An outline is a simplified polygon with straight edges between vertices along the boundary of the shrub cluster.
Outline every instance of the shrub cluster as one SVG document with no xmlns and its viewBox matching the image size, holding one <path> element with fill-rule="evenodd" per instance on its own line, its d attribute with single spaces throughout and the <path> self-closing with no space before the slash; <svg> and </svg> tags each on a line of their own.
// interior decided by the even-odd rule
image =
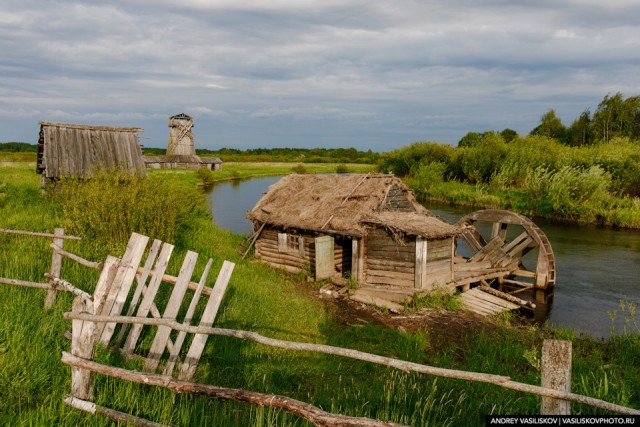
<svg viewBox="0 0 640 427">
<path fill-rule="evenodd" d="M 119 248 L 127 242 L 131 233 L 136 232 L 168 242 L 173 242 L 178 238 L 183 228 L 188 227 L 191 217 L 211 216 L 202 200 L 205 196 L 198 189 L 163 180 L 161 175 L 149 178 L 128 175 L 124 172 L 114 171 L 100 171 L 90 178 L 85 180 L 65 178 L 50 189 L 53 197 L 61 203 L 64 219 L 64 226 L 68 233 L 86 236 L 90 240 L 109 249 Z"/>
<path fill-rule="evenodd" d="M 487 132 L 470 143 L 457 148 L 437 143 L 418 143 L 381 155 L 379 169 L 406 178 L 418 196 L 431 197 L 441 192 L 443 183 L 460 185 L 466 183 L 475 185 L 476 203 L 460 193 L 456 196 L 461 202 L 488 207 L 504 207 L 521 211 L 527 214 L 550 216 L 567 220 L 635 227 L 640 219 L 640 214 L 633 212 L 640 194 L 640 143 L 626 138 L 616 138 L 609 142 L 577 147 L 565 145 L 550 137 L 535 135 L 516 138 L 507 143 L 501 134 Z M 492 191 L 493 198 L 486 198 L 486 190 Z"/>
</svg>

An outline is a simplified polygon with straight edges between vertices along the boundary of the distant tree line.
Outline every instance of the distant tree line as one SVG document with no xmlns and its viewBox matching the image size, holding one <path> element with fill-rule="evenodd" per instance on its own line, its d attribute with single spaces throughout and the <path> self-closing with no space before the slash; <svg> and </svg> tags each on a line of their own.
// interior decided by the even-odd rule
<svg viewBox="0 0 640 427">
<path fill-rule="evenodd" d="M 243 150 L 225 147 L 218 150 L 200 149 L 196 149 L 196 153 L 201 156 L 214 156 L 219 157 L 224 161 L 231 162 L 235 161 L 258 162 L 262 161 L 269 162 L 327 163 L 355 163 L 374 164 L 377 162 L 379 155 L 371 150 L 365 151 L 360 151 L 354 148 L 314 148 L 310 149 L 298 148 L 259 148 Z M 143 150 L 144 155 L 164 155 L 167 150 L 156 148 L 145 148 Z"/>
<path fill-rule="evenodd" d="M 21 142 L 7 142 L 5 143 L 0 143 L 0 151 L 5 152 L 37 152 L 37 144 L 32 144 Z"/>
<path fill-rule="evenodd" d="M 463 202 L 476 203 L 465 199 L 471 190 L 463 185 L 474 184 L 475 193 L 482 196 L 489 192 L 494 203 L 529 214 L 566 219 L 579 218 L 583 221 L 636 227 L 640 225 L 640 97 L 625 98 L 619 93 L 614 96 L 606 96 L 592 116 L 587 110 L 567 129 L 552 109 L 541 117 L 540 124 L 527 135 L 521 136 L 511 129 L 501 131 L 469 132 L 459 142 L 458 147 L 434 142 L 420 142 L 380 155 L 379 168 L 382 172 L 391 172 L 406 179 L 414 191 L 423 198 L 445 198 L 456 196 Z"/>
<path fill-rule="evenodd" d="M 552 138 L 565 145 L 572 146 L 587 146 L 602 142 L 608 142 L 615 138 L 627 137 L 633 140 L 640 140 L 640 96 L 635 96 L 624 99 L 623 93 L 619 92 L 612 96 L 606 95 L 598 105 L 596 110 L 592 115 L 589 109 L 584 110 L 573 122 L 569 127 L 565 126 L 557 115 L 555 109 L 550 109 L 541 116 L 540 123 L 528 134 Z M 471 147 L 480 141 L 486 133 L 468 132 L 459 142 L 460 147 Z M 518 137 L 517 133 L 510 129 L 506 129 L 499 133 L 507 144 Z"/>
</svg>

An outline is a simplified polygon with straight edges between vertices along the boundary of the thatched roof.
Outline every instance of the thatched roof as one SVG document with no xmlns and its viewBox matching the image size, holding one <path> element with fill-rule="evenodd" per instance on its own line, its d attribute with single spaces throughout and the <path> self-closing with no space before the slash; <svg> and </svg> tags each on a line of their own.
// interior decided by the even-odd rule
<svg viewBox="0 0 640 427">
<path fill-rule="evenodd" d="M 38 148 L 37 171 L 47 178 L 59 178 L 63 176 L 71 176 L 84 177 L 91 174 L 100 168 L 119 168 L 134 174 L 146 174 L 137 133 L 144 130 L 140 128 L 97 126 L 44 122 L 40 122 L 41 127 Z"/>
<path fill-rule="evenodd" d="M 435 216 L 416 213 L 400 213 L 386 211 L 377 213 L 363 218 L 362 222 L 365 223 L 379 225 L 391 230 L 395 233 L 418 236 L 430 239 L 443 238 L 459 235 L 461 231 L 460 227 L 452 225 Z"/>
<path fill-rule="evenodd" d="M 268 191 L 247 215 L 248 219 L 285 228 L 299 228 L 308 230 L 347 235 L 362 236 L 366 233 L 366 224 L 376 224 L 397 232 L 431 238 L 443 238 L 457 235 L 460 229 L 434 216 L 416 200 L 413 194 L 399 178 L 391 175 L 376 174 L 360 175 L 305 175 L 291 174 L 269 187 Z"/>
</svg>

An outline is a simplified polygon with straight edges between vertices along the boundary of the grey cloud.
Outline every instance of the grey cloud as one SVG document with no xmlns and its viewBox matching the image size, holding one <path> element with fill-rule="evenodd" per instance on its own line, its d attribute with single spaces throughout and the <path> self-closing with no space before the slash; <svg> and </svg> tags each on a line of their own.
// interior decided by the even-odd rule
<svg viewBox="0 0 640 427">
<path fill-rule="evenodd" d="M 410 1 L 320 0 L 305 2 L 286 0 L 237 2 L 232 0 L 139 1 L 119 0 L 105 4 L 83 1 L 4 1 L 0 8 L 0 114 L 1 140 L 32 140 L 38 121 L 54 116 L 63 120 L 146 127 L 147 146 L 166 144 L 165 116 L 182 111 L 196 115 L 199 140 L 213 147 L 234 144 L 247 146 L 341 144 L 395 148 L 419 139 L 437 139 L 454 144 L 466 131 L 511 128 L 528 133 L 548 108 L 556 108 L 566 124 L 586 108 L 593 108 L 605 94 L 620 90 L 629 96 L 638 94 L 637 69 L 640 58 L 640 5 L 630 0 L 583 0 L 514 2 L 505 0 Z"/>
</svg>

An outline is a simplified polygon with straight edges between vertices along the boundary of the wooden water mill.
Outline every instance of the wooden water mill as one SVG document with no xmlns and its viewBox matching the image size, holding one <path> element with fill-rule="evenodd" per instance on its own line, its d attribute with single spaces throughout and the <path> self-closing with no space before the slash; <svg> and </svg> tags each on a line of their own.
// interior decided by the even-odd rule
<svg viewBox="0 0 640 427">
<path fill-rule="evenodd" d="M 531 289 L 545 289 L 556 284 L 556 268 L 554 255 L 550 244 L 543 231 L 525 216 L 505 210 L 488 209 L 474 212 L 463 217 L 458 223 L 464 230 L 461 239 L 471 252 L 470 258 L 457 256 L 454 268 L 456 285 L 468 288 L 472 284 L 486 285 L 492 283 L 514 287 L 518 290 Z M 489 228 L 479 226 L 481 222 L 491 223 L 490 231 L 480 232 Z M 525 260 L 524 256 L 533 251 L 537 251 L 537 257 L 534 253 Z"/>
</svg>

